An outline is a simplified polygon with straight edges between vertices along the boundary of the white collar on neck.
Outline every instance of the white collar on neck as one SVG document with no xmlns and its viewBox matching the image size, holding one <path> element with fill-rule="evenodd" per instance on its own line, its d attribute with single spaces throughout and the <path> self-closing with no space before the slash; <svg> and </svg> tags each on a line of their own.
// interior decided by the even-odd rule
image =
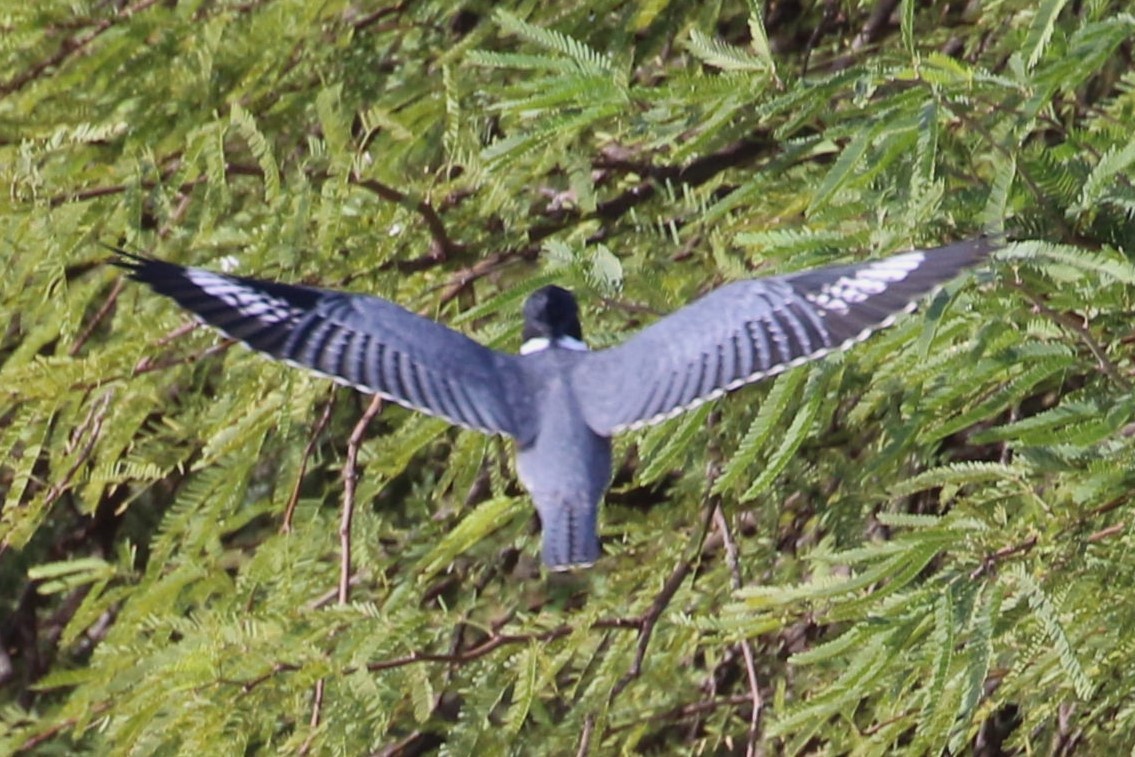
<svg viewBox="0 0 1135 757">
<path fill-rule="evenodd" d="M 523 343 L 520 349 L 520 354 L 525 355 L 532 354 L 553 347 L 577 351 L 588 351 L 588 347 L 584 342 L 569 336 L 564 336 L 553 340 L 543 337 L 537 337 L 529 339 Z"/>
</svg>

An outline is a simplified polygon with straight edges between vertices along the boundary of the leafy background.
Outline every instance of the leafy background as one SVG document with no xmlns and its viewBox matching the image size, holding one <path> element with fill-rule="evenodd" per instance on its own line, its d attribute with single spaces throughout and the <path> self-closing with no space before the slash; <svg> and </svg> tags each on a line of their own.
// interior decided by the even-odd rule
<svg viewBox="0 0 1135 757">
<path fill-rule="evenodd" d="M 1131 4 L 1104 0 L 969 2 L 519 2 L 504 10 L 487 1 L 46 2 L 7 5 L 0 66 L 3 275 L 0 357 L 0 751 L 130 753 L 710 752 L 1109 752 L 1135 744 L 1131 670 L 1135 669 L 1132 342 L 1135 82 Z M 985 232 L 1014 239 L 994 260 L 865 345 L 617 442 L 615 483 L 601 518 L 605 557 L 593 570 L 563 579 L 540 574 L 534 512 L 516 483 L 509 446 L 388 406 L 231 347 L 107 265 L 106 241 L 187 264 L 384 295 L 503 349 L 516 349 L 522 297 L 551 280 L 580 294 L 592 343 L 602 347 L 725 280 L 861 259 Z"/>
</svg>

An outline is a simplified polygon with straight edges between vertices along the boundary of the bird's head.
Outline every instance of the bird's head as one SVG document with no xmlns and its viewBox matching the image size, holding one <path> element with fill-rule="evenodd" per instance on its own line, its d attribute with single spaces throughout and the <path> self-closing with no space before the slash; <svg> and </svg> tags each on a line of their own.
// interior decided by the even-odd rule
<svg viewBox="0 0 1135 757">
<path fill-rule="evenodd" d="M 567 338 L 582 343 L 582 333 L 577 302 L 571 292 L 558 286 L 550 285 L 541 288 L 534 292 L 526 301 L 523 309 L 524 317 L 523 338 L 525 342 L 535 339 L 544 339 L 552 342 Z"/>
</svg>

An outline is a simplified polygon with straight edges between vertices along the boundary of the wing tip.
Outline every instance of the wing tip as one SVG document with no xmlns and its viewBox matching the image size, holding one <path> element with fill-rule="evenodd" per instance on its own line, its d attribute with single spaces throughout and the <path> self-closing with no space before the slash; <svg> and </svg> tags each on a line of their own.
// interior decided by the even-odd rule
<svg viewBox="0 0 1135 757">
<path fill-rule="evenodd" d="M 148 256 L 131 252 L 118 246 L 99 241 L 99 245 L 112 252 L 115 256 L 105 261 L 109 264 L 126 271 L 128 278 L 146 284 L 152 287 L 170 278 L 183 276 L 187 269 L 183 266 Z"/>
<path fill-rule="evenodd" d="M 97 244 L 115 254 L 115 256 L 106 261 L 108 264 L 131 271 L 135 271 L 143 267 L 153 260 L 144 256 L 132 253 L 121 247 L 98 240 Z"/>
<path fill-rule="evenodd" d="M 936 248 L 927 250 L 914 250 L 910 252 L 924 252 L 928 262 L 932 262 L 936 258 L 949 256 L 951 264 L 960 271 L 988 260 L 993 254 L 1004 247 L 1007 243 L 1006 237 L 1000 233 L 993 233 L 962 240 Z"/>
</svg>

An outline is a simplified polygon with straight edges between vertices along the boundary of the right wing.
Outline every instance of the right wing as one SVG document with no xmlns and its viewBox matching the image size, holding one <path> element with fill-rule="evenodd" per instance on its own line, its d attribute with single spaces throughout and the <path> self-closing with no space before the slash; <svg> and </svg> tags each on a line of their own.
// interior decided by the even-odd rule
<svg viewBox="0 0 1135 757">
<path fill-rule="evenodd" d="M 588 425 L 598 434 L 608 436 L 619 431 L 657 423 L 739 387 L 850 346 L 892 323 L 901 313 L 914 309 L 917 299 L 988 256 L 999 245 L 985 238 L 928 250 L 917 250 L 855 265 L 833 266 L 789 275 L 729 283 L 636 334 L 619 346 L 581 356 L 571 379 Z"/>
<path fill-rule="evenodd" d="M 410 408 L 445 419 L 457 425 L 487 433 L 503 433 L 519 438 L 529 435 L 526 408 L 509 402 L 525 397 L 517 357 L 493 351 L 459 333 L 377 297 L 268 282 L 250 278 L 226 275 L 137 256 L 115 249 L 121 257 L 114 263 L 128 270 L 131 278 L 149 285 L 156 292 L 171 298 L 212 327 L 260 352 Z"/>
</svg>

